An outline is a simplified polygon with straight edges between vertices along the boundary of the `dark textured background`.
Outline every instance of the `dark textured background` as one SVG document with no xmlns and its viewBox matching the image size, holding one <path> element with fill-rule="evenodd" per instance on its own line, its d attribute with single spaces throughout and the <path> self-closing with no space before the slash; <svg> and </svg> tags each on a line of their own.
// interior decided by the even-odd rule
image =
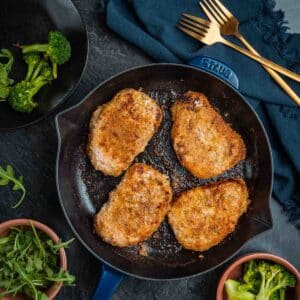
<svg viewBox="0 0 300 300">
<path fill-rule="evenodd" d="M 0 221 L 14 218 L 27 217 L 39 220 L 49 225 L 64 239 L 68 239 L 73 236 L 63 216 L 57 197 L 55 182 L 55 164 L 57 144 L 54 122 L 54 114 L 47 119 L 31 127 L 14 131 L 0 133 L 0 165 L 12 164 L 18 174 L 23 174 L 28 192 L 26 200 L 19 209 L 11 209 L 16 197 L 5 188 L 0 189 Z M 75 2 L 87 26 L 90 48 L 88 65 L 83 80 L 76 91 L 60 110 L 79 102 L 85 95 L 101 81 L 121 71 L 134 66 L 150 63 L 150 59 L 142 54 L 139 50 L 129 45 L 107 29 L 105 25 L 105 17 L 97 12 L 96 0 L 76 0 Z M 145 281 L 126 277 L 112 299 L 132 300 L 157 299 L 196 299 L 207 300 L 214 299 L 218 280 L 224 270 L 225 265 L 212 272 L 189 280 L 162 282 Z M 300 260 L 299 256 L 300 242 L 299 231 L 292 225 L 288 223 L 283 212 L 277 203 L 273 199 L 271 205 L 274 223 L 273 229 L 257 237 L 244 246 L 240 254 L 256 251 L 265 251 L 280 255 L 292 262 L 296 267 L 300 269 Z M 70 271 L 76 276 L 76 287 L 63 288 L 57 299 L 62 300 L 89 300 L 97 282 L 101 263 L 92 256 L 76 241 L 68 251 L 68 262 Z"/>
</svg>

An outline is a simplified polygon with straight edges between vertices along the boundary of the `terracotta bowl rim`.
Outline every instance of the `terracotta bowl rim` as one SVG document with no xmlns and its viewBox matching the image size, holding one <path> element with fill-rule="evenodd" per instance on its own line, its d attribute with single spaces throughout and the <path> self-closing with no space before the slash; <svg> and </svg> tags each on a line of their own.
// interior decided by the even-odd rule
<svg viewBox="0 0 300 300">
<path fill-rule="evenodd" d="M 38 221 L 32 219 L 20 218 L 18 219 L 14 219 L 5 221 L 1 223 L 0 224 L 0 232 L 3 231 L 8 230 L 12 227 L 23 226 L 27 226 L 31 223 L 38 229 L 46 234 L 52 239 L 54 243 L 58 243 L 60 239 L 58 235 L 49 227 L 46 225 Z M 50 286 L 46 292 L 48 296 L 48 299 L 51 300 L 55 298 L 61 289 L 63 284 L 62 282 L 57 284 L 57 283 Z M 60 268 L 67 272 L 67 258 L 66 253 L 64 248 L 59 249 Z"/>
<path fill-rule="evenodd" d="M 297 280 L 297 285 L 299 285 L 300 283 L 300 274 L 296 267 L 291 264 L 290 262 L 283 258 L 279 256 L 270 253 L 262 252 L 253 252 L 255 253 L 246 254 L 242 256 L 233 262 L 225 271 L 219 281 L 219 283 L 217 289 L 216 300 L 223 300 L 223 293 L 225 281 L 228 279 L 228 275 L 238 266 L 250 260 L 255 259 L 270 260 L 274 262 L 282 265 L 296 276 Z"/>
</svg>

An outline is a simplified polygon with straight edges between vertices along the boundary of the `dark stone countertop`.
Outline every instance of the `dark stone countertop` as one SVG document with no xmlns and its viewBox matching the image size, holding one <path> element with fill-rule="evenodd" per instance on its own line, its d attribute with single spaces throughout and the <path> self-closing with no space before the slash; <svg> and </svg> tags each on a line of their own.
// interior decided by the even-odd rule
<svg viewBox="0 0 300 300">
<path fill-rule="evenodd" d="M 27 217 L 39 220 L 49 225 L 65 240 L 71 238 L 73 235 L 62 213 L 58 200 L 55 183 L 55 165 L 57 142 L 53 115 L 34 126 L 14 131 L 0 133 L 0 165 L 12 164 L 18 174 L 23 174 L 28 188 L 28 194 L 24 203 L 19 209 L 11 209 L 12 204 L 15 198 L 5 187 L 0 189 L 0 221 L 14 218 Z M 89 62 L 83 80 L 75 92 L 60 110 L 79 102 L 90 90 L 103 80 L 121 71 L 134 66 L 150 63 L 150 59 L 139 50 L 125 42 L 107 29 L 105 25 L 105 17 L 99 13 L 96 4 L 97 0 L 76 0 L 75 3 L 79 9 L 87 26 L 90 45 Z M 145 281 L 128 277 L 124 279 L 114 296 L 114 300 L 123 299 L 137 300 L 152 299 L 200 299 L 207 300 L 214 299 L 218 280 L 224 270 L 225 265 L 209 273 L 188 280 L 156 282 L 152 281 Z M 246 244 L 238 255 L 255 251 L 266 251 L 282 256 L 300 268 L 300 261 L 299 257 L 300 241 L 299 233 L 293 225 L 289 224 L 281 208 L 273 199 L 271 204 L 274 223 L 273 229 L 257 237 Z M 77 240 L 67 252 L 69 269 L 76 277 L 76 287 L 63 288 L 57 299 L 62 300 L 85 300 L 90 299 L 97 282 L 100 269 L 100 262 L 86 251 Z"/>
</svg>

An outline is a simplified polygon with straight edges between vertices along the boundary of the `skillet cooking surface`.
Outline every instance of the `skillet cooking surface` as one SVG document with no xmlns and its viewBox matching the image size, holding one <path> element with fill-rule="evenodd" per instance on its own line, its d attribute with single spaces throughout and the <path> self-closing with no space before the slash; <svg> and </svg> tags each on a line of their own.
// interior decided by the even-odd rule
<svg viewBox="0 0 300 300">
<path fill-rule="evenodd" d="M 61 147 L 57 162 L 57 181 L 62 207 L 71 226 L 80 239 L 96 256 L 117 269 L 135 276 L 153 279 L 169 279 L 189 276 L 209 270 L 229 258 L 241 247 L 243 243 L 255 235 L 272 227 L 269 209 L 269 197 L 272 181 L 272 166 L 268 143 L 263 129 L 255 114 L 237 92 L 223 82 L 204 72 L 191 67 L 169 64 L 156 64 L 130 70 L 106 81 L 89 94 L 85 100 L 78 106 L 61 114 L 56 118 L 61 137 Z M 201 254 L 183 249 L 176 240 L 166 220 L 146 243 L 148 247 L 148 257 L 138 255 L 139 247 L 118 248 L 108 245 L 93 233 L 93 217 L 108 199 L 108 194 L 120 181 L 122 176 L 116 178 L 104 175 L 100 172 L 94 170 L 85 152 L 90 117 L 96 107 L 108 101 L 120 90 L 129 87 L 138 89 L 140 88 L 150 96 L 157 100 L 164 113 L 164 118 L 159 130 L 152 139 L 144 152 L 137 157 L 134 162 L 143 162 L 153 166 L 170 177 L 174 195 L 187 189 L 226 178 L 241 177 L 246 180 L 252 202 L 246 215 L 242 216 L 236 231 L 220 244 Z M 171 144 L 170 134 L 171 124 L 169 109 L 176 99 L 182 99 L 182 95 L 189 90 L 203 92 L 221 115 L 243 138 L 247 148 L 247 159 L 222 175 L 208 180 L 201 180 L 194 177 L 180 165 Z"/>
</svg>

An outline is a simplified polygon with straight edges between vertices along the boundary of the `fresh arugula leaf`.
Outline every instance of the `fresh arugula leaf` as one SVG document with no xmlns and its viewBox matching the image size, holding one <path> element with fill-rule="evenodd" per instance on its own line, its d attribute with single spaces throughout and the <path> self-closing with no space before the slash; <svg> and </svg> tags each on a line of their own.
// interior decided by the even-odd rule
<svg viewBox="0 0 300 300">
<path fill-rule="evenodd" d="M 59 250 L 61 248 L 68 248 L 70 244 L 74 241 L 75 238 L 73 238 L 68 241 L 64 242 L 60 242 L 56 244 L 53 244 L 52 248 L 56 250 Z"/>
<path fill-rule="evenodd" d="M 9 233 L 6 237 L 0 237 L 0 291 L 0 299 L 6 295 L 12 295 L 23 294 L 27 295 L 29 299 L 40 300 L 47 300 L 48 298 L 44 291 L 54 283 L 58 283 L 62 282 L 65 285 L 73 285 L 75 278 L 69 272 L 60 270 L 58 250 L 63 247 L 67 247 L 71 241 L 54 244 L 52 240 L 44 233 L 38 230 L 37 231 L 32 223 L 30 227 L 11 227 Z M 9 169 L 10 175 L 12 175 L 12 171 Z"/>
<path fill-rule="evenodd" d="M 24 199 L 26 194 L 26 190 L 23 181 L 23 176 L 16 177 L 12 166 L 11 165 L 7 165 L 6 170 L 2 167 L 0 165 L 0 186 L 7 186 L 10 182 L 13 184 L 12 189 L 14 191 L 18 191 L 19 189 L 22 193 L 22 194 L 18 201 L 13 207 L 14 208 L 18 208 L 16 207 L 20 206 Z"/>
</svg>

